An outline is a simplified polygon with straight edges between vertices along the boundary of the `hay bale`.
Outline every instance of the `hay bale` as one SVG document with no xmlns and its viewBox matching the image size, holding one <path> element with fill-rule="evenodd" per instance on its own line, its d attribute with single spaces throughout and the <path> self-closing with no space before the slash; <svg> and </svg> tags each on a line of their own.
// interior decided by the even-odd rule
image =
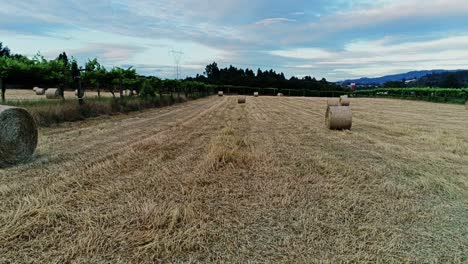
<svg viewBox="0 0 468 264">
<path fill-rule="evenodd" d="M 332 130 L 347 130 L 351 129 L 352 125 L 352 112 L 350 107 L 348 106 L 327 106 L 326 116 L 325 118 L 327 127 Z"/>
<path fill-rule="evenodd" d="M 77 88 L 74 92 L 75 96 L 79 97 L 78 96 L 78 90 Z"/>
<path fill-rule="evenodd" d="M 61 95 L 60 97 L 59 89 L 55 88 L 48 88 L 45 92 L 46 98 L 49 99 L 62 99 Z"/>
<path fill-rule="evenodd" d="M 259 93 L 258 92 L 254 92 L 254 97 L 258 97 L 259 95 Z"/>
<path fill-rule="evenodd" d="M 282 93 L 278 93 L 277 96 L 283 96 L 283 94 Z"/>
<path fill-rule="evenodd" d="M 238 99 L 238 104 L 242 104 L 246 103 L 246 97 L 244 96 L 239 96 Z"/>
<path fill-rule="evenodd" d="M 223 96 L 224 95 L 223 91 L 218 91 L 218 96 Z"/>
<path fill-rule="evenodd" d="M 340 101 L 339 101 L 341 106 L 350 106 L 351 101 L 350 98 L 349 99 L 347 95 L 342 95 L 344 96 L 340 96 Z"/>
<path fill-rule="evenodd" d="M 468 100 L 465 104 L 465 109 L 468 110 Z"/>
<path fill-rule="evenodd" d="M 38 88 L 35 90 L 36 94 L 37 95 L 44 95 L 46 90 L 43 88 Z"/>
<path fill-rule="evenodd" d="M 340 106 L 340 99 L 338 98 L 329 98 L 327 101 L 327 106 Z"/>
<path fill-rule="evenodd" d="M 41 89 L 38 87 L 33 87 L 33 91 L 36 92 L 37 89 Z"/>
<path fill-rule="evenodd" d="M 24 109 L 15 107 L 5 106 L 0 106 L 0 168 L 13 165 L 22 162 L 28 161 L 33 154 L 37 146 L 38 134 L 37 127 L 33 117 Z"/>
</svg>

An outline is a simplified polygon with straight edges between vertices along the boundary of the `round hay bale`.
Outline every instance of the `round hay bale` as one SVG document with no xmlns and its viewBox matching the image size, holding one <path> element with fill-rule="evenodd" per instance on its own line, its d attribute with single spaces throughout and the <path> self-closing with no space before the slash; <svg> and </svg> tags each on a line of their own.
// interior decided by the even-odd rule
<svg viewBox="0 0 468 264">
<path fill-rule="evenodd" d="M 244 96 L 239 96 L 238 99 L 238 104 L 242 104 L 246 103 L 246 97 Z"/>
<path fill-rule="evenodd" d="M 327 108 L 325 120 L 326 120 L 326 125 L 329 129 L 334 130 L 347 130 L 351 129 L 352 125 L 352 112 L 350 107 L 346 106 L 328 106 Z"/>
<path fill-rule="evenodd" d="M 277 96 L 283 96 L 283 94 L 282 93 L 278 93 Z"/>
<path fill-rule="evenodd" d="M 37 146 L 38 134 L 37 127 L 33 117 L 25 109 L 14 107 L 4 106 L 0 106 L 0 167 L 10 166 L 22 162 L 28 161 L 33 154 Z"/>
<path fill-rule="evenodd" d="M 329 98 L 327 101 L 327 106 L 339 106 L 340 104 L 340 99 L 338 98 Z"/>
<path fill-rule="evenodd" d="M 254 97 L 258 97 L 259 95 L 259 93 L 258 92 L 254 92 Z"/>
<path fill-rule="evenodd" d="M 79 97 L 78 96 L 78 90 L 77 88 L 74 92 L 75 96 Z"/>
<path fill-rule="evenodd" d="M 223 91 L 218 91 L 218 96 L 223 96 L 224 95 Z"/>
<path fill-rule="evenodd" d="M 340 96 L 340 105 L 343 106 L 349 106 L 351 102 L 350 97 L 349 99 L 347 95 L 342 95 L 344 96 Z"/>
<path fill-rule="evenodd" d="M 39 87 L 33 87 L 33 90 L 35 93 L 38 88 L 39 90 Z"/>
<path fill-rule="evenodd" d="M 55 88 L 48 88 L 45 92 L 46 98 L 49 99 L 62 99 L 61 95 L 60 97 L 59 89 Z"/>
<path fill-rule="evenodd" d="M 468 110 L 468 100 L 465 104 L 465 109 Z"/>
<path fill-rule="evenodd" d="M 37 95 L 44 95 L 46 90 L 43 88 L 38 88 L 35 90 L 36 94 Z"/>
</svg>

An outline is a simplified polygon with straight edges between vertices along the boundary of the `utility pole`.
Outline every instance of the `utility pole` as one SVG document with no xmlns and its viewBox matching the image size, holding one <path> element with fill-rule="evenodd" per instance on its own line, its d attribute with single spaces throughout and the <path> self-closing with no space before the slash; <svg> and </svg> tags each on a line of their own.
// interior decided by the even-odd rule
<svg viewBox="0 0 468 264">
<path fill-rule="evenodd" d="M 179 71 L 180 62 L 184 54 L 184 52 L 172 49 L 168 52 L 173 56 L 174 60 L 176 73 L 176 79 L 179 79 L 180 75 L 180 69 Z"/>
</svg>

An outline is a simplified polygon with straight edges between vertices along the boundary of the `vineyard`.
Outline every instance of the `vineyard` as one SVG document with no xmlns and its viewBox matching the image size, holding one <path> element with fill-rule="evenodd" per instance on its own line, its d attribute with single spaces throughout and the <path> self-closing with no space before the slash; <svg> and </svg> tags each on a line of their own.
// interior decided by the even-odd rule
<svg viewBox="0 0 468 264">
<path fill-rule="evenodd" d="M 166 107 L 112 116 L 104 116 L 73 123 L 64 123 L 39 129 L 39 146 L 32 162 L 0 170 L 0 262 L 149 263 L 153 262 L 186 263 L 254 262 L 267 263 L 311 263 L 326 259 L 332 262 L 443 262 L 450 263 L 465 262 L 468 258 L 468 168 L 467 164 L 468 154 L 468 112 L 461 105 L 381 99 L 352 98 L 353 128 L 347 131 L 330 131 L 324 125 L 326 98 L 271 97 L 260 94 L 259 98 L 247 95 L 245 103 L 239 105 L 237 96 L 212 96 Z"/>
<path fill-rule="evenodd" d="M 468 88 L 461 89 L 447 88 L 378 88 L 380 89 L 364 90 L 359 90 L 353 93 L 353 96 L 358 97 L 373 97 L 409 99 L 421 100 L 435 102 L 463 103 L 468 102 Z"/>
</svg>

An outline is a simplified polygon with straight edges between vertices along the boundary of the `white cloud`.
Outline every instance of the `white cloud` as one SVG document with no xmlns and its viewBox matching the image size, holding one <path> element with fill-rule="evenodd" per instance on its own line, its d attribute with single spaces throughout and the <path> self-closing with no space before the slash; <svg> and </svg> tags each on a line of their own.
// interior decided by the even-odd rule
<svg viewBox="0 0 468 264">
<path fill-rule="evenodd" d="M 278 23 L 287 22 L 293 22 L 297 21 L 295 19 L 281 18 L 266 18 L 268 19 L 264 19 L 257 22 L 254 24 L 260 25 L 267 26 Z"/>
<path fill-rule="evenodd" d="M 332 53 L 320 48 L 295 48 L 297 49 L 278 50 L 270 51 L 269 53 L 273 55 L 289 58 L 302 59 L 324 59 L 333 57 L 335 55 Z"/>
</svg>

